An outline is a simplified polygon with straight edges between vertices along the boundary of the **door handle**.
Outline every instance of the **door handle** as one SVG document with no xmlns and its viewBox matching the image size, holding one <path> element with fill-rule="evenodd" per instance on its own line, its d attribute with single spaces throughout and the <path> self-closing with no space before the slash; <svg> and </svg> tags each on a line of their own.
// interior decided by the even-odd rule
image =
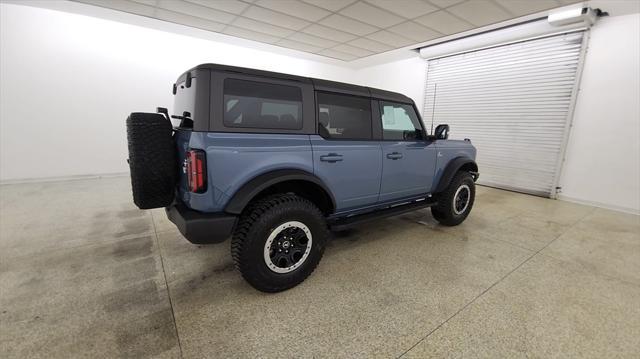
<svg viewBox="0 0 640 359">
<path fill-rule="evenodd" d="M 328 155 L 324 155 L 320 156 L 320 160 L 326 162 L 334 163 L 335 162 L 341 161 L 343 160 L 342 155 L 335 153 L 329 153 Z"/>
<path fill-rule="evenodd" d="M 389 159 L 395 160 L 403 158 L 403 157 L 402 153 L 396 152 L 392 152 L 394 153 L 389 153 L 385 156 Z"/>
</svg>

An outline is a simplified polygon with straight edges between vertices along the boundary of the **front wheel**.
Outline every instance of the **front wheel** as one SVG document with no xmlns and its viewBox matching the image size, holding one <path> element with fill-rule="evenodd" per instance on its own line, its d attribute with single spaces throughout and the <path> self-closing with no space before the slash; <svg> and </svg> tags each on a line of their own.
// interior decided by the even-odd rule
<svg viewBox="0 0 640 359">
<path fill-rule="evenodd" d="M 305 280 L 317 266 L 322 256 L 329 232 L 323 215 L 315 205 L 306 199 L 290 194 L 278 194 L 261 199 L 250 205 L 241 217 L 232 239 L 232 256 L 244 279 L 255 288 L 264 292 L 279 292 L 295 286 Z"/>
<path fill-rule="evenodd" d="M 437 195 L 437 204 L 431 208 L 432 215 L 440 223 L 447 226 L 455 226 L 463 222 L 469 214 L 473 206 L 475 197 L 475 184 L 472 175 L 468 172 L 461 171 L 456 174 L 447 188 L 441 193 Z"/>
</svg>

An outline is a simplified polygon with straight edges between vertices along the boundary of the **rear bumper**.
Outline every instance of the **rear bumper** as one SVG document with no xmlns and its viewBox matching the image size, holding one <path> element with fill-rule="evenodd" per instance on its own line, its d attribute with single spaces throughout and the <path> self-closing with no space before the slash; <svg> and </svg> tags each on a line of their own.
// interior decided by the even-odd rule
<svg viewBox="0 0 640 359">
<path fill-rule="evenodd" d="M 186 207 L 183 203 L 179 202 L 165 208 L 169 220 L 174 223 L 185 238 L 191 242 L 197 244 L 221 243 L 230 237 L 237 221 L 237 216 L 231 215 L 224 213 L 206 213 L 195 211 Z"/>
</svg>

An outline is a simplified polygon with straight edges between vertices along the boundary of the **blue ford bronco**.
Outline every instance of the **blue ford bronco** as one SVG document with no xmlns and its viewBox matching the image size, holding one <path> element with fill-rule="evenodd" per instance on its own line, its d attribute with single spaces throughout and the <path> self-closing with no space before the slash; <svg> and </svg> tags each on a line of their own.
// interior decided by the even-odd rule
<svg viewBox="0 0 640 359">
<path fill-rule="evenodd" d="M 190 243 L 219 243 L 231 237 L 231 254 L 243 277 L 256 289 L 267 292 L 283 291 L 300 283 L 309 276 L 318 264 L 331 233 L 366 221 L 429 207 L 435 219 L 445 226 L 456 226 L 465 220 L 473 206 L 478 169 L 475 162 L 476 150 L 469 140 L 448 140 L 448 125 L 439 125 L 432 134 L 428 133 L 413 101 L 402 94 L 331 81 L 215 64 L 202 64 L 183 73 L 172 87 L 175 100 L 172 116 L 165 108 L 158 108 L 156 113 L 131 113 L 127 120 L 129 159 L 134 203 L 141 209 L 166 207 L 167 216 Z"/>
</svg>

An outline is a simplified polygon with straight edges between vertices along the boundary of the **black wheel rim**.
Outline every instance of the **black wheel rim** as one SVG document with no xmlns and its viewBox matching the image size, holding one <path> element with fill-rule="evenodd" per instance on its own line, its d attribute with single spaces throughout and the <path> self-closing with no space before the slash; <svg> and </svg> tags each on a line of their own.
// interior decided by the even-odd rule
<svg viewBox="0 0 640 359">
<path fill-rule="evenodd" d="M 453 210 L 456 215 L 459 215 L 465 212 L 468 207 L 471 193 L 470 189 L 468 185 L 464 184 L 457 189 L 454 196 L 453 201 Z"/>
<path fill-rule="evenodd" d="M 279 273 L 288 273 L 298 268 L 307 258 L 311 248 L 312 239 L 311 234 L 307 226 L 300 222 L 291 221 L 274 228 L 265 244 L 264 256 L 265 262 L 272 271 Z"/>
</svg>

